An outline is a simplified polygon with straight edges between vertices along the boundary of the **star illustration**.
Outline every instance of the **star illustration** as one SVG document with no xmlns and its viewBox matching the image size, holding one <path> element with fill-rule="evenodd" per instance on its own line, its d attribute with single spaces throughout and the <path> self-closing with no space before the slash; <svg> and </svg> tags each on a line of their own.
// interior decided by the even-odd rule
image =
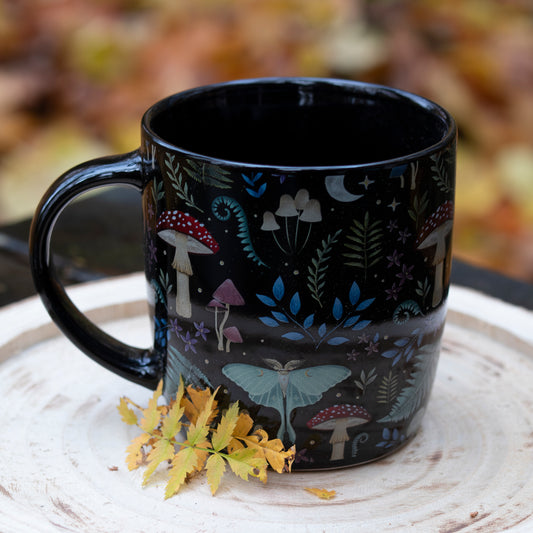
<svg viewBox="0 0 533 533">
<path fill-rule="evenodd" d="M 375 182 L 373 181 L 375 180 L 371 180 L 367 177 L 369 176 L 365 176 L 365 179 L 361 182 L 358 183 L 362 185 L 365 187 L 365 190 L 368 190 L 368 186 Z"/>
<path fill-rule="evenodd" d="M 392 202 L 388 206 L 389 208 L 390 206 L 395 213 L 395 211 L 397 206 L 400 205 L 400 202 L 397 202 L 395 198 L 394 198 Z"/>
</svg>

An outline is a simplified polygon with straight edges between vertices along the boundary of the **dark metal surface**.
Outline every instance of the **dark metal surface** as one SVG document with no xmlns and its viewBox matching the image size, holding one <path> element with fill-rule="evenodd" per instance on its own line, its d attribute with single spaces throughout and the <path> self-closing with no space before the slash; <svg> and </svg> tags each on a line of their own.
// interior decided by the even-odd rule
<svg viewBox="0 0 533 533">
<path fill-rule="evenodd" d="M 55 263 L 64 282 L 69 284 L 85 282 L 143 270 L 142 246 L 141 242 L 142 222 L 140 199 L 138 192 L 125 188 L 110 188 L 88 198 L 82 198 L 66 209 L 56 225 L 52 247 L 56 256 Z M 0 228 L 0 307 L 35 294 L 29 268 L 27 240 L 31 220 L 26 221 Z M 454 260 L 452 272 L 452 283 L 471 288 L 521 307 L 533 309 L 533 285 L 506 277 L 498 273 L 471 265 L 459 260 Z"/>
</svg>

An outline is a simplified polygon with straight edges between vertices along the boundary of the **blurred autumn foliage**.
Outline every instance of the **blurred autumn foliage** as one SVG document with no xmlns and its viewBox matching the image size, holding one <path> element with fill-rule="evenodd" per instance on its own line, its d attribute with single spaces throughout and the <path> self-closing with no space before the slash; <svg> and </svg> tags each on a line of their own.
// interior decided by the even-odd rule
<svg viewBox="0 0 533 533">
<path fill-rule="evenodd" d="M 169 94 L 197 85 L 238 78 L 268 76 L 333 76 L 382 83 L 415 92 L 435 100 L 452 112 L 460 127 L 455 252 L 461 258 L 533 281 L 533 2 L 527 0 L 167 0 L 4 0 L 0 5 L 0 225 L 30 216 L 40 196 L 54 177 L 71 166 L 92 157 L 137 148 L 140 116 L 150 104 Z"/>
</svg>

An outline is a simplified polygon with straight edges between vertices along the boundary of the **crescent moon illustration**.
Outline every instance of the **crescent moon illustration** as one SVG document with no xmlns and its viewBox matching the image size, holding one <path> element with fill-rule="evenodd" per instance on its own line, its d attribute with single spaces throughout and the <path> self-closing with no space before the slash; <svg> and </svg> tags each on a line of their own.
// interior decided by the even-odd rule
<svg viewBox="0 0 533 533">
<path fill-rule="evenodd" d="M 344 175 L 331 175 L 325 177 L 325 183 L 326 189 L 330 196 L 336 200 L 345 203 L 354 201 L 362 197 L 364 195 L 355 195 L 351 193 L 345 188 L 344 181 Z"/>
</svg>

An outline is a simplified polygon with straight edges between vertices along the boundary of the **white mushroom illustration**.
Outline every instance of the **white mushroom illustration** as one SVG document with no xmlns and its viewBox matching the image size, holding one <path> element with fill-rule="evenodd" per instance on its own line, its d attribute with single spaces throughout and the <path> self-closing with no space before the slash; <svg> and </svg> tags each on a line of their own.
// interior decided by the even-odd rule
<svg viewBox="0 0 533 533">
<path fill-rule="evenodd" d="M 444 262 L 446 258 L 447 249 L 446 244 L 446 238 L 452 231 L 454 207 L 452 201 L 447 201 L 438 208 L 426 221 L 419 234 L 416 244 L 418 249 L 425 249 L 435 246 L 435 251 L 432 265 L 435 266 L 435 276 L 432 302 L 432 306 L 436 307 L 442 300 L 444 276 Z"/>
<path fill-rule="evenodd" d="M 322 218 L 320 202 L 316 199 L 310 199 L 309 191 L 305 189 L 299 189 L 294 198 L 288 194 L 284 194 L 280 197 L 279 206 L 275 213 L 268 211 L 264 212 L 263 217 L 263 223 L 260 229 L 264 231 L 270 231 L 278 248 L 284 253 L 288 255 L 295 253 L 299 253 L 307 244 L 311 231 L 312 224 L 320 222 Z M 285 219 L 284 225 L 285 229 L 286 249 L 280 242 L 275 232 L 280 231 L 280 225 L 277 220 L 276 216 Z M 298 236 L 301 221 L 308 224 L 307 235 L 303 243 L 298 243 Z M 295 223 L 288 224 L 290 218 L 297 219 Z"/>
<path fill-rule="evenodd" d="M 332 406 L 321 411 L 306 423 L 310 429 L 321 431 L 333 431 L 329 442 L 332 446 L 332 453 L 329 461 L 343 460 L 345 444 L 349 439 L 347 428 L 361 425 L 370 421 L 372 417 L 363 407 L 355 405 L 343 404 Z"/>
<path fill-rule="evenodd" d="M 223 352 L 224 348 L 224 329 L 229 316 L 231 306 L 241 306 L 246 303 L 231 279 L 226 279 L 215 291 L 212 296 L 214 300 L 208 305 L 215 308 L 215 329 L 218 341 L 218 349 Z M 217 322 L 218 307 L 217 303 L 221 304 L 224 310 L 224 314 L 219 325 Z"/>
<path fill-rule="evenodd" d="M 218 244 L 203 224 L 187 213 L 176 210 L 169 210 L 162 213 L 158 219 L 156 228 L 159 236 L 166 242 L 175 248 L 175 252 L 172 265 L 176 270 L 177 276 L 176 313 L 188 319 L 192 314 L 189 289 L 189 278 L 193 273 L 190 261 L 189 254 L 207 255 L 217 253 L 219 249 Z"/>
</svg>

